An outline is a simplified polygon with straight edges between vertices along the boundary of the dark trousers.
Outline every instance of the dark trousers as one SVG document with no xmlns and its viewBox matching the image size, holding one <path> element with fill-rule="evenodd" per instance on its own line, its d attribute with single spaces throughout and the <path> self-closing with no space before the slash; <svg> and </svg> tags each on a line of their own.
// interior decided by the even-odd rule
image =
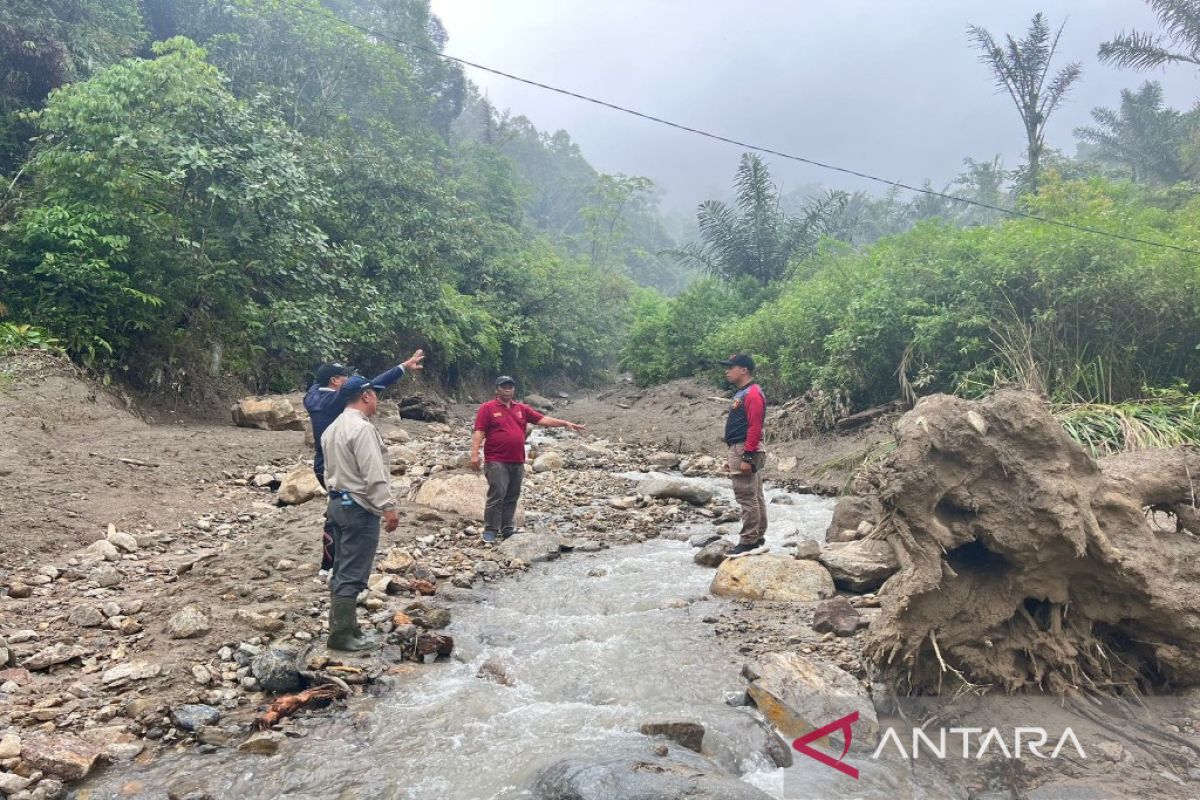
<svg viewBox="0 0 1200 800">
<path fill-rule="evenodd" d="M 335 558 L 329 586 L 332 595 L 342 597 L 355 597 L 366 588 L 376 554 L 380 535 L 381 519 L 352 501 L 347 506 L 340 497 L 330 497 L 327 507 L 327 514 L 332 524 Z"/>
<path fill-rule="evenodd" d="M 321 565 L 321 570 L 332 570 L 334 561 L 334 550 L 333 527 L 327 512 L 325 516 L 322 537 L 321 548 L 322 552 Z M 314 464 L 314 470 L 317 479 L 323 489 L 326 488 L 325 479 L 322 468 L 319 472 Z"/>
<path fill-rule="evenodd" d="M 744 443 L 735 443 L 729 447 L 728 465 L 731 472 L 734 495 L 740 507 L 742 523 L 739 539 L 741 544 L 755 544 L 764 537 L 768 527 L 767 504 L 764 494 L 762 472 L 765 465 L 765 454 L 760 451 L 754 455 L 755 472 L 741 473 L 740 468 L 743 459 Z"/>
<path fill-rule="evenodd" d="M 488 483 L 488 489 L 484 517 L 485 530 L 496 532 L 512 527 L 520 495 L 524 473 L 524 463 L 486 462 L 484 470 Z"/>
</svg>

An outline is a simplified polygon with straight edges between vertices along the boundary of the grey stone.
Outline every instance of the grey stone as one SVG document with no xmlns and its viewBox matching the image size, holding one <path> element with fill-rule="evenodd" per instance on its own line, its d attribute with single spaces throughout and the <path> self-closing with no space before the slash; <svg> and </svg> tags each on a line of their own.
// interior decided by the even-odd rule
<svg viewBox="0 0 1200 800">
<path fill-rule="evenodd" d="M 821 546 L 818 542 L 810 540 L 799 540 L 796 544 L 794 556 L 798 559 L 813 560 L 818 560 L 821 552 Z"/>
<path fill-rule="evenodd" d="M 276 496 L 277 502 L 283 505 L 300 505 L 324 494 L 323 490 L 312 469 L 306 465 L 304 465 L 288 473 L 284 478 L 281 483 Z"/>
<path fill-rule="evenodd" d="M 132 681 L 144 680 L 158 676 L 161 672 L 161 665 L 140 661 L 132 661 L 119 664 L 104 671 L 101 676 L 101 683 L 108 687 L 116 687 Z"/>
<path fill-rule="evenodd" d="M 694 548 L 702 548 L 722 539 L 722 534 L 715 532 L 709 532 L 692 535 L 687 542 Z"/>
<path fill-rule="evenodd" d="M 899 570 L 899 562 L 892 546 L 888 541 L 867 539 L 848 542 L 827 543 L 818 559 L 830 572 L 838 588 L 861 593 L 877 590 L 886 579 Z"/>
<path fill-rule="evenodd" d="M 549 451 L 538 456 L 534 461 L 532 468 L 535 473 L 541 473 L 562 470 L 565 466 L 565 461 L 563 457 L 560 453 L 553 451 Z"/>
<path fill-rule="evenodd" d="M 212 706 L 201 704 L 185 704 L 172 709 L 170 716 L 172 721 L 177 727 L 187 731 L 195 731 L 204 726 L 214 725 L 220 720 L 220 711 Z"/>
<path fill-rule="evenodd" d="M 665 451 L 658 451 L 649 455 L 646 460 L 647 464 L 653 467 L 664 469 L 673 469 L 679 465 L 682 457 L 678 454 Z"/>
<path fill-rule="evenodd" d="M 120 550 L 129 553 L 136 552 L 139 548 L 139 544 L 136 538 L 131 534 L 113 529 L 107 534 L 107 540 Z"/>
<path fill-rule="evenodd" d="M 553 411 L 555 408 L 555 403 L 549 399 L 539 394 L 532 393 L 524 396 L 524 402 L 536 409 L 545 412 Z"/>
<path fill-rule="evenodd" d="M 422 602 L 415 602 L 405 608 L 405 612 L 411 619 L 414 624 L 421 628 L 433 630 L 443 629 L 449 626 L 451 622 L 451 614 L 448 609 Z"/>
<path fill-rule="evenodd" d="M 814 612 L 812 627 L 816 632 L 821 633 L 833 632 L 837 636 L 851 636 L 860 628 L 868 623 L 844 596 L 837 596 L 818 604 Z"/>
<path fill-rule="evenodd" d="M 238 747 L 239 752 L 262 755 L 274 755 L 278 750 L 281 744 L 286 738 L 284 734 L 276 731 L 262 731 L 252 735 Z"/>
<path fill-rule="evenodd" d="M 707 545 L 697 552 L 693 559 L 696 564 L 706 567 L 717 567 L 725 560 L 727 552 L 731 547 L 730 543 L 722 539 L 718 538 L 717 540 Z"/>
<path fill-rule="evenodd" d="M 104 621 L 104 616 L 100 610 L 93 606 L 87 605 L 80 605 L 73 608 L 68 617 L 68 622 L 83 627 L 96 627 L 101 625 Z"/>
<path fill-rule="evenodd" d="M 111 588 L 119 585 L 123 579 L 122 574 L 114 567 L 106 565 L 98 568 L 93 574 L 93 578 L 98 586 L 102 588 Z"/>
<path fill-rule="evenodd" d="M 27 670 L 36 671 L 67 662 L 85 655 L 84 649 L 76 645 L 71 645 L 64 643 L 58 643 L 41 650 L 23 662 L 21 666 Z"/>
<path fill-rule="evenodd" d="M 540 800 L 615 800 L 620 797 L 645 800 L 767 800 L 770 796 L 731 775 L 707 758 L 682 748 L 670 749 L 667 756 L 656 755 L 654 743 L 646 742 L 645 746 L 624 745 L 600 758 L 566 758 L 541 770 L 533 785 L 533 795 Z"/>
<path fill-rule="evenodd" d="M 534 563 L 547 561 L 561 557 L 561 539 L 556 535 L 545 533 L 532 533 L 526 532 L 511 537 L 503 542 L 497 547 L 497 551 L 508 560 L 519 560 L 526 563 Z"/>
<path fill-rule="evenodd" d="M 269 648 L 253 659 L 251 666 L 251 672 L 263 690 L 275 693 L 283 693 L 295 691 L 302 687 L 303 679 L 297 667 L 297 654 L 293 651 L 281 648 Z"/>
<path fill-rule="evenodd" d="M 747 691 L 769 722 L 786 738 L 796 737 L 854 711 L 859 712 L 859 721 L 855 724 L 852 748 L 857 752 L 864 748 L 873 748 L 879 729 L 875 708 L 866 691 L 854 676 L 836 666 L 792 652 L 782 653 L 765 653 L 750 668 L 753 679 Z"/>
<path fill-rule="evenodd" d="M 23 777 L 14 773 L 0 772 L 0 793 L 6 796 L 10 796 L 22 791 L 28 787 L 33 781 L 29 778 Z"/>
<path fill-rule="evenodd" d="M 858 538 L 858 530 L 861 523 L 866 522 L 873 526 L 876 520 L 877 513 L 870 498 L 857 495 L 849 495 L 841 498 L 835 507 L 832 519 L 826 533 L 826 541 L 832 542 L 848 540 L 843 532 L 850 531 L 849 537 Z"/>
<path fill-rule="evenodd" d="M 638 486 L 638 493 L 647 496 L 661 499 L 676 498 L 698 506 L 706 505 L 713 499 L 714 493 L 702 485 L 679 479 L 659 478 L 649 478 L 642 481 Z"/>
<path fill-rule="evenodd" d="M 743 775 L 761 768 L 761 756 L 765 755 L 776 767 L 785 768 L 793 765 L 793 750 L 755 710 L 735 707 L 721 710 L 706 716 L 706 733 L 701 752 L 735 775 Z"/>
<path fill-rule="evenodd" d="M 658 719 L 645 722 L 640 727 L 640 732 L 648 736 L 661 736 L 675 742 L 684 747 L 697 753 L 701 752 L 705 731 L 704 724 L 691 720 L 665 719 Z"/>
</svg>

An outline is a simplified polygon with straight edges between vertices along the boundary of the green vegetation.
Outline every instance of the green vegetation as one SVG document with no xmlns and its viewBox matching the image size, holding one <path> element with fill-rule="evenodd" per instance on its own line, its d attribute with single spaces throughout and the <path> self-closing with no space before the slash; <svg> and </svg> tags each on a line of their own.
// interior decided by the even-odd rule
<svg viewBox="0 0 1200 800">
<path fill-rule="evenodd" d="M 1139 239 L 1200 251 L 1199 116 L 1167 108 L 1156 82 L 1122 93 L 1119 108 L 1094 110 L 1095 126 L 1078 129 L 1079 153 L 1073 160 L 1045 145 L 1045 122 L 1081 75 L 1076 63 L 1052 71 L 1059 39 L 1039 13 L 1023 38 L 997 41 L 985 29 L 971 28 L 968 33 L 999 88 L 1013 99 L 1025 128 L 1027 160 L 1014 171 L 1005 170 L 999 159 L 965 161 L 966 171 L 943 190 L 902 201 L 895 191 L 878 198 L 859 192 L 823 207 L 778 197 L 761 162 L 747 155 L 735 182 L 736 206 L 705 203 L 697 214 L 702 240 L 676 255 L 700 263 L 713 278 L 696 284 L 672 300 L 642 299 L 623 360 L 639 382 L 650 383 L 690 374 L 718 375 L 713 362 L 734 350 L 755 353 L 768 396 L 846 399 L 852 410 L 941 391 L 976 397 L 998 386 L 1017 385 L 1052 399 L 1068 432 L 1097 453 L 1200 440 L 1200 255 L 1129 241 Z M 1160 37 L 1133 33 L 1101 47 L 1103 58 L 1139 67 L 1198 62 L 1193 2 L 1150 0 L 1167 33 Z M 1008 208 L 1128 237 L 1119 239 L 1002 214 Z M 825 238 L 787 246 L 807 223 Z M 956 204 L 955 197 L 997 208 Z"/>
<path fill-rule="evenodd" d="M 147 0 L 142 3 L 59 0 L 0 9 L 0 53 L 13 68 L 0 91 L 0 276 L 7 319 L 46 330 L 76 361 L 149 388 L 181 392 L 219 373 L 264 389 L 292 388 L 320 360 L 336 356 L 370 370 L 420 345 L 430 354 L 429 369 L 448 383 L 500 369 L 528 376 L 557 373 L 588 381 L 610 368 L 628 324 L 636 281 L 676 290 L 685 271 L 653 255 L 670 244 L 658 222 L 652 185 L 643 178 L 597 174 L 563 131 L 549 136 L 486 105 L 454 65 L 435 56 L 446 36 L 423 0 Z M 407 49 L 338 22 L 330 14 L 419 46 Z"/>
</svg>

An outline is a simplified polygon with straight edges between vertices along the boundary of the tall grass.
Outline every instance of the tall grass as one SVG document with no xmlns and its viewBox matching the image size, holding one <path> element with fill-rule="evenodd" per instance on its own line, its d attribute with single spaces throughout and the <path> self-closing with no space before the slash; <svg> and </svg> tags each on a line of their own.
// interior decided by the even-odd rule
<svg viewBox="0 0 1200 800">
<path fill-rule="evenodd" d="M 1055 414 L 1065 431 L 1095 457 L 1135 450 L 1200 444 L 1200 396 L 1169 390 L 1148 399 L 1114 404 L 1094 403 L 1061 404 L 1055 406 Z"/>
</svg>

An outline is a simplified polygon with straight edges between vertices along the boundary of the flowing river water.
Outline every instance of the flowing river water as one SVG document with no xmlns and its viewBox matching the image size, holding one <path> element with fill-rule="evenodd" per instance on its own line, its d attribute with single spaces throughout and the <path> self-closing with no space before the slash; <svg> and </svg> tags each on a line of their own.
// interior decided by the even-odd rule
<svg viewBox="0 0 1200 800">
<path fill-rule="evenodd" d="M 725 695 L 745 689 L 739 662 L 720 649 L 704 617 L 717 613 L 722 602 L 705 596 L 714 572 L 691 562 L 695 550 L 684 541 L 665 537 L 593 553 L 574 553 L 492 586 L 482 603 L 453 605 L 456 654 L 447 662 L 420 668 L 380 695 L 354 704 L 359 713 L 313 723 L 306 737 L 285 742 L 276 756 L 264 757 L 223 750 L 205 756 L 195 751 L 163 756 L 150 765 L 113 767 L 79 792 L 86 798 L 162 798 L 167 787 L 191 778 L 213 798 L 383 799 L 510 800 L 534 797 L 528 786 L 541 768 L 567 755 L 601 756 L 641 737 L 637 728 L 650 717 L 667 716 L 703 721 L 712 734 L 728 727 L 729 715 L 755 713 L 725 704 Z M 788 770 L 777 769 L 763 754 L 743 753 L 736 756 L 743 779 L 775 797 L 912 797 L 907 771 L 895 764 L 864 772 L 848 796 L 846 777 L 803 756 Z M 793 494 L 790 505 L 771 503 L 769 541 L 776 553 L 787 538 L 821 539 L 832 514 L 833 500 Z M 503 683 L 479 677 L 480 667 L 489 662 L 507 677 Z M 699 481 L 730 498 L 727 481 Z M 684 525 L 674 533 L 699 532 L 705 528 Z M 768 499 L 784 492 L 768 489 Z"/>
</svg>

